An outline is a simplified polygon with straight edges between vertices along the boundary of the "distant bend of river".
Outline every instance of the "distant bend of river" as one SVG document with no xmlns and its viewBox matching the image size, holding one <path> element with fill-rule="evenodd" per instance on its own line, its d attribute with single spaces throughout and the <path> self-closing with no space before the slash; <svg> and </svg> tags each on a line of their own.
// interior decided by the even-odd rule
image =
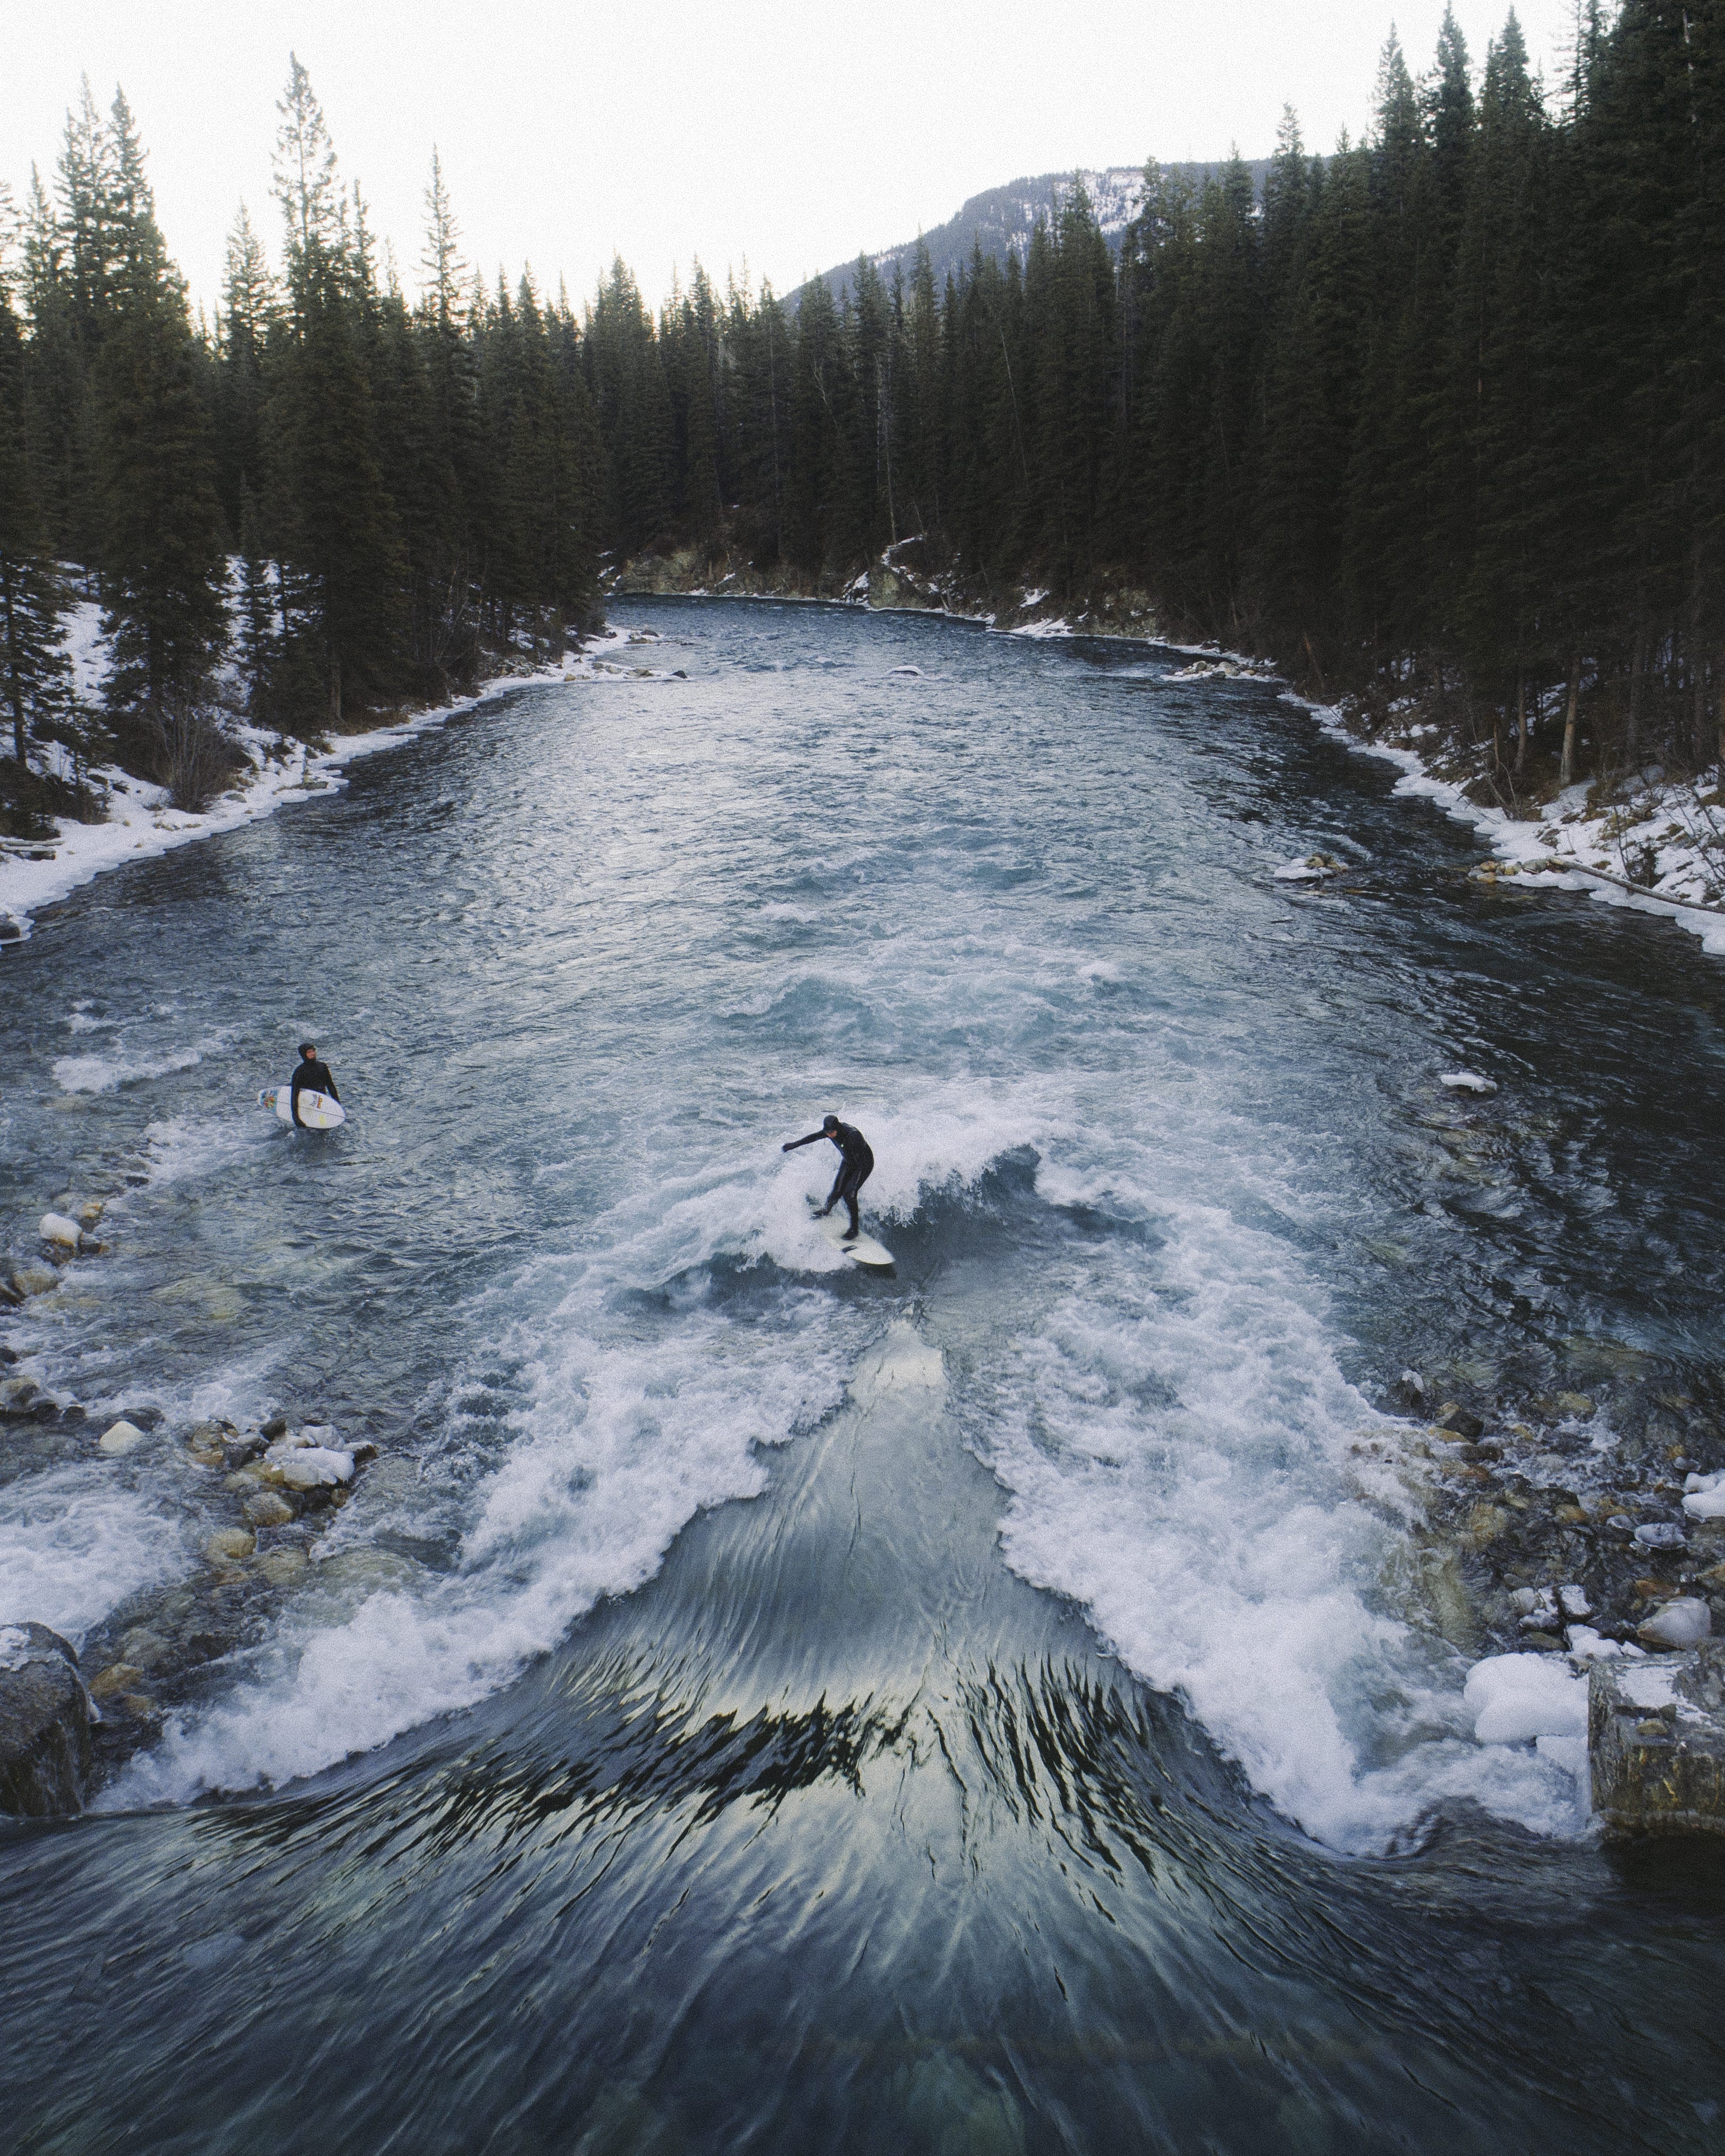
<svg viewBox="0 0 1725 2156">
<path fill-rule="evenodd" d="M 1480 1746 L 1459 1697 L 1467 1665 L 1421 1597 L 1418 1503 L 1394 1471 L 1399 1372 L 1514 1402 L 1586 1382 L 1602 1443 L 1656 1390 L 1719 1410 L 1721 984 L 1677 931 L 1558 894 L 1492 900 L 1465 883 L 1466 838 L 1261 683 L 1173 680 L 1182 660 L 1153 648 L 993 638 L 936 621 L 767 603 L 626 603 L 652 673 L 529 690 L 355 767 L 347 788 L 90 885 L 0 962 L 0 1214 L 17 1240 L 56 1195 L 107 1193 L 110 1249 L 3 1327 L 56 1395 L 151 1421 L 148 1442 L 112 1461 L 83 1436 L 0 1439 L 0 1610 L 181 1674 L 129 1679 L 142 1738 L 83 1821 L 0 1830 L 0 2100 L 30 2150 L 803 2151 L 1459 2151 L 1725 2148 L 1720 1852 L 1599 1847 L 1563 1746 Z M 254 1556 L 213 1569 L 205 1549 L 243 1496 L 185 1453 L 191 1424 L 280 1411 L 381 1445 L 340 1514 L 262 1528 Z M 879 1163 L 863 1209 L 899 1260 L 886 1278 L 853 1269 L 809 1224 L 836 1157 L 778 1149 L 831 1110 L 863 1127 Z M 285 1132 L 255 1103 L 305 1037 L 332 1062 L 351 1119 L 328 1138 Z M 1438 1074 L 1466 1065 L 1498 1082 L 1461 1138 Z M 1276 865 L 1320 847 L 1348 868 L 1319 891 L 1276 883 Z"/>
</svg>

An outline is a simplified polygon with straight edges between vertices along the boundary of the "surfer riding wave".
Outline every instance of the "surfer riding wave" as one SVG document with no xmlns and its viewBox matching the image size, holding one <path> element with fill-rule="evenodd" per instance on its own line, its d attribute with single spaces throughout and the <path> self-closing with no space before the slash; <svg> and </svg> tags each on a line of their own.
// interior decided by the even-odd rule
<svg viewBox="0 0 1725 2156">
<path fill-rule="evenodd" d="M 860 1234 L 857 1197 L 861 1187 L 873 1170 L 875 1163 L 871 1149 L 859 1128 L 841 1122 L 835 1114 L 827 1113 L 819 1131 L 781 1146 L 785 1153 L 828 1138 L 839 1150 L 841 1157 L 839 1170 L 824 1206 L 817 1209 L 816 1218 L 828 1217 L 835 1204 L 842 1201 L 848 1207 L 849 1224 L 844 1240 L 855 1240 Z"/>
</svg>

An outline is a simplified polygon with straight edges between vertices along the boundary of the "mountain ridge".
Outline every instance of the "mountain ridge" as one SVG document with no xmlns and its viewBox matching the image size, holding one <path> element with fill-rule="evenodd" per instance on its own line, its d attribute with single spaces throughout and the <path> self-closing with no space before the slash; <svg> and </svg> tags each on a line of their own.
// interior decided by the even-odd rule
<svg viewBox="0 0 1725 2156">
<path fill-rule="evenodd" d="M 971 259 L 975 245 L 980 244 L 984 256 L 1001 260 L 1009 251 L 1023 257 L 1038 218 L 1052 218 L 1061 191 L 1077 181 L 1085 185 L 1105 237 L 1115 253 L 1143 199 L 1144 167 L 1108 167 L 1021 177 L 968 198 L 952 217 L 920 235 L 929 250 L 937 289 Z M 908 282 L 918 241 L 914 239 L 866 254 L 887 284 L 900 270 Z M 857 257 L 819 274 L 836 300 L 854 284 Z M 1162 172 L 1200 180 L 1226 160 L 1164 164 Z M 1269 159 L 1246 161 L 1255 194 L 1261 192 Z M 815 280 L 810 279 L 793 295 L 793 304 Z"/>
</svg>

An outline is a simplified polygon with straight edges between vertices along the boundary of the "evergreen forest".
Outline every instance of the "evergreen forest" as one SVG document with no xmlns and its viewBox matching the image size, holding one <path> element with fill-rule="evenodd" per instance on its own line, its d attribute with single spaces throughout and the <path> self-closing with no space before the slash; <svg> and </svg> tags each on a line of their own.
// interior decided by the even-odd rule
<svg viewBox="0 0 1725 2156">
<path fill-rule="evenodd" d="M 1165 634 L 1269 654 L 1306 686 L 1381 706 L 1414 695 L 1490 753 L 1489 783 L 1508 802 L 1584 776 L 1610 781 L 1654 757 L 1698 771 L 1725 748 L 1725 0 L 1626 0 L 1615 14 L 1583 7 L 1564 81 L 1538 80 L 1513 14 L 1476 67 L 1451 18 L 1423 74 L 1389 38 L 1367 139 L 1311 155 L 1290 112 L 1260 192 L 1237 157 L 1199 177 L 1148 164 L 1142 208 L 1115 249 L 1076 186 L 1019 258 L 973 258 L 937 289 L 925 249 L 887 284 L 864 257 L 837 299 L 820 279 L 789 297 L 695 272 L 655 317 L 620 260 L 586 305 L 470 271 L 435 157 L 412 293 L 337 162 L 311 84 L 295 60 L 279 110 L 274 244 L 239 211 L 213 318 L 195 317 L 156 218 L 139 132 L 124 99 L 72 111 L 55 170 L 18 209 L 0 285 L 0 653 L 15 805 L 55 783 L 28 766 L 33 742 L 153 770 L 189 798 L 216 783 L 220 709 L 306 736 L 470 684 L 509 653 L 557 654 L 596 621 L 608 578 L 645 559 L 682 562 L 692 584 L 743 571 L 758 588 L 839 596 L 886 553 L 956 608 L 1010 618 L 1029 594 L 1100 622 L 1122 592 L 1141 594 Z M 76 697 L 58 624 L 73 598 L 99 598 L 115 654 L 100 711 Z"/>
</svg>

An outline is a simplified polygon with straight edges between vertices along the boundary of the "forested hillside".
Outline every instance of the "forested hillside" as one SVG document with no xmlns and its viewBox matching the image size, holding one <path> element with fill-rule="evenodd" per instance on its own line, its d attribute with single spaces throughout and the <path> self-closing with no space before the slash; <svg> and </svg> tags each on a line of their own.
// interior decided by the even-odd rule
<svg viewBox="0 0 1725 2156">
<path fill-rule="evenodd" d="M 926 588 L 980 610 L 1010 607 L 1032 586 L 1078 614 L 1126 586 L 1147 593 L 1166 629 L 1268 650 L 1324 691 L 1430 695 L 1521 773 L 1542 711 L 1558 772 L 1626 769 L 1655 752 L 1696 768 L 1712 760 L 1725 712 L 1725 5 L 1629 0 L 1613 18 L 1584 18 L 1569 79 L 1543 89 L 1513 15 L 1476 71 L 1450 19 L 1430 72 L 1417 80 L 1391 37 L 1368 140 L 1311 156 L 1290 113 L 1259 198 L 1239 160 L 1199 177 L 1153 165 L 1117 259 L 1078 187 L 1017 259 L 982 255 L 937 283 L 926 248 L 887 284 L 865 259 L 839 299 L 816 280 L 795 311 L 773 294 L 694 276 L 655 319 L 620 261 L 578 320 L 567 300 L 471 275 L 434 162 L 420 263 L 404 280 L 337 168 L 311 86 L 296 62 L 280 111 L 275 261 L 242 210 L 218 310 L 195 321 L 155 218 L 141 144 L 123 98 L 104 122 L 87 99 L 69 120 L 56 172 L 25 204 L 0 304 L 0 606 L 16 790 L 28 739 L 92 738 L 54 639 L 69 576 L 100 593 L 116 651 L 100 722 L 128 753 L 155 754 L 208 703 L 218 659 L 230 706 L 299 732 L 471 680 L 490 649 L 556 649 L 593 611 L 602 567 L 678 550 L 702 572 L 742 563 L 781 588 L 837 593 L 889 547 L 915 557 Z"/>
<path fill-rule="evenodd" d="M 1312 157 L 1288 114 L 1259 204 L 1237 160 L 1199 183 L 1150 167 L 1145 203 L 1115 263 L 1080 192 L 1033 238 L 1023 269 L 981 258 L 937 291 L 924 261 L 888 290 L 863 260 L 841 309 L 817 283 L 793 331 L 769 301 L 721 308 L 701 283 L 667 314 L 660 342 L 674 417 L 662 500 L 625 527 L 627 549 L 665 524 L 699 537 L 728 522 L 750 554 L 837 588 L 870 554 L 911 536 L 982 605 L 1004 605 L 1028 583 L 1079 608 L 1124 582 L 1147 590 L 1169 629 L 1268 649 L 1322 689 L 1428 690 L 1523 766 L 1529 714 L 1553 702 L 1559 764 L 1629 767 L 1655 748 L 1694 767 L 1713 760 L 1725 711 L 1725 8 L 1630 0 L 1610 24 L 1584 19 L 1571 78 L 1552 96 L 1535 81 L 1512 14 L 1476 77 L 1452 19 L 1428 74 L 1416 81 L 1393 37 L 1382 62 L 1370 139 Z"/>
<path fill-rule="evenodd" d="M 15 796 L 28 737 L 158 772 L 193 793 L 210 783 L 213 694 L 262 723 L 305 734 L 377 706 L 444 696 L 480 670 L 485 645 L 558 650 L 594 608 L 604 465 L 578 325 L 565 298 L 548 305 L 524 275 L 513 292 L 469 276 L 437 162 L 433 159 L 419 293 L 411 303 L 371 228 L 360 187 L 344 185 L 311 84 L 295 62 L 283 100 L 275 167 L 280 270 L 242 207 L 228 244 L 222 303 L 213 322 L 194 321 L 155 216 L 142 146 L 122 95 L 105 121 L 88 95 L 69 118 L 52 187 L 37 180 L 0 295 L 0 607 Z M 100 596 L 115 655 L 100 712 L 77 704 L 55 619 L 85 588 Z M 22 788 L 27 804 L 68 806 L 50 773 Z"/>
</svg>

